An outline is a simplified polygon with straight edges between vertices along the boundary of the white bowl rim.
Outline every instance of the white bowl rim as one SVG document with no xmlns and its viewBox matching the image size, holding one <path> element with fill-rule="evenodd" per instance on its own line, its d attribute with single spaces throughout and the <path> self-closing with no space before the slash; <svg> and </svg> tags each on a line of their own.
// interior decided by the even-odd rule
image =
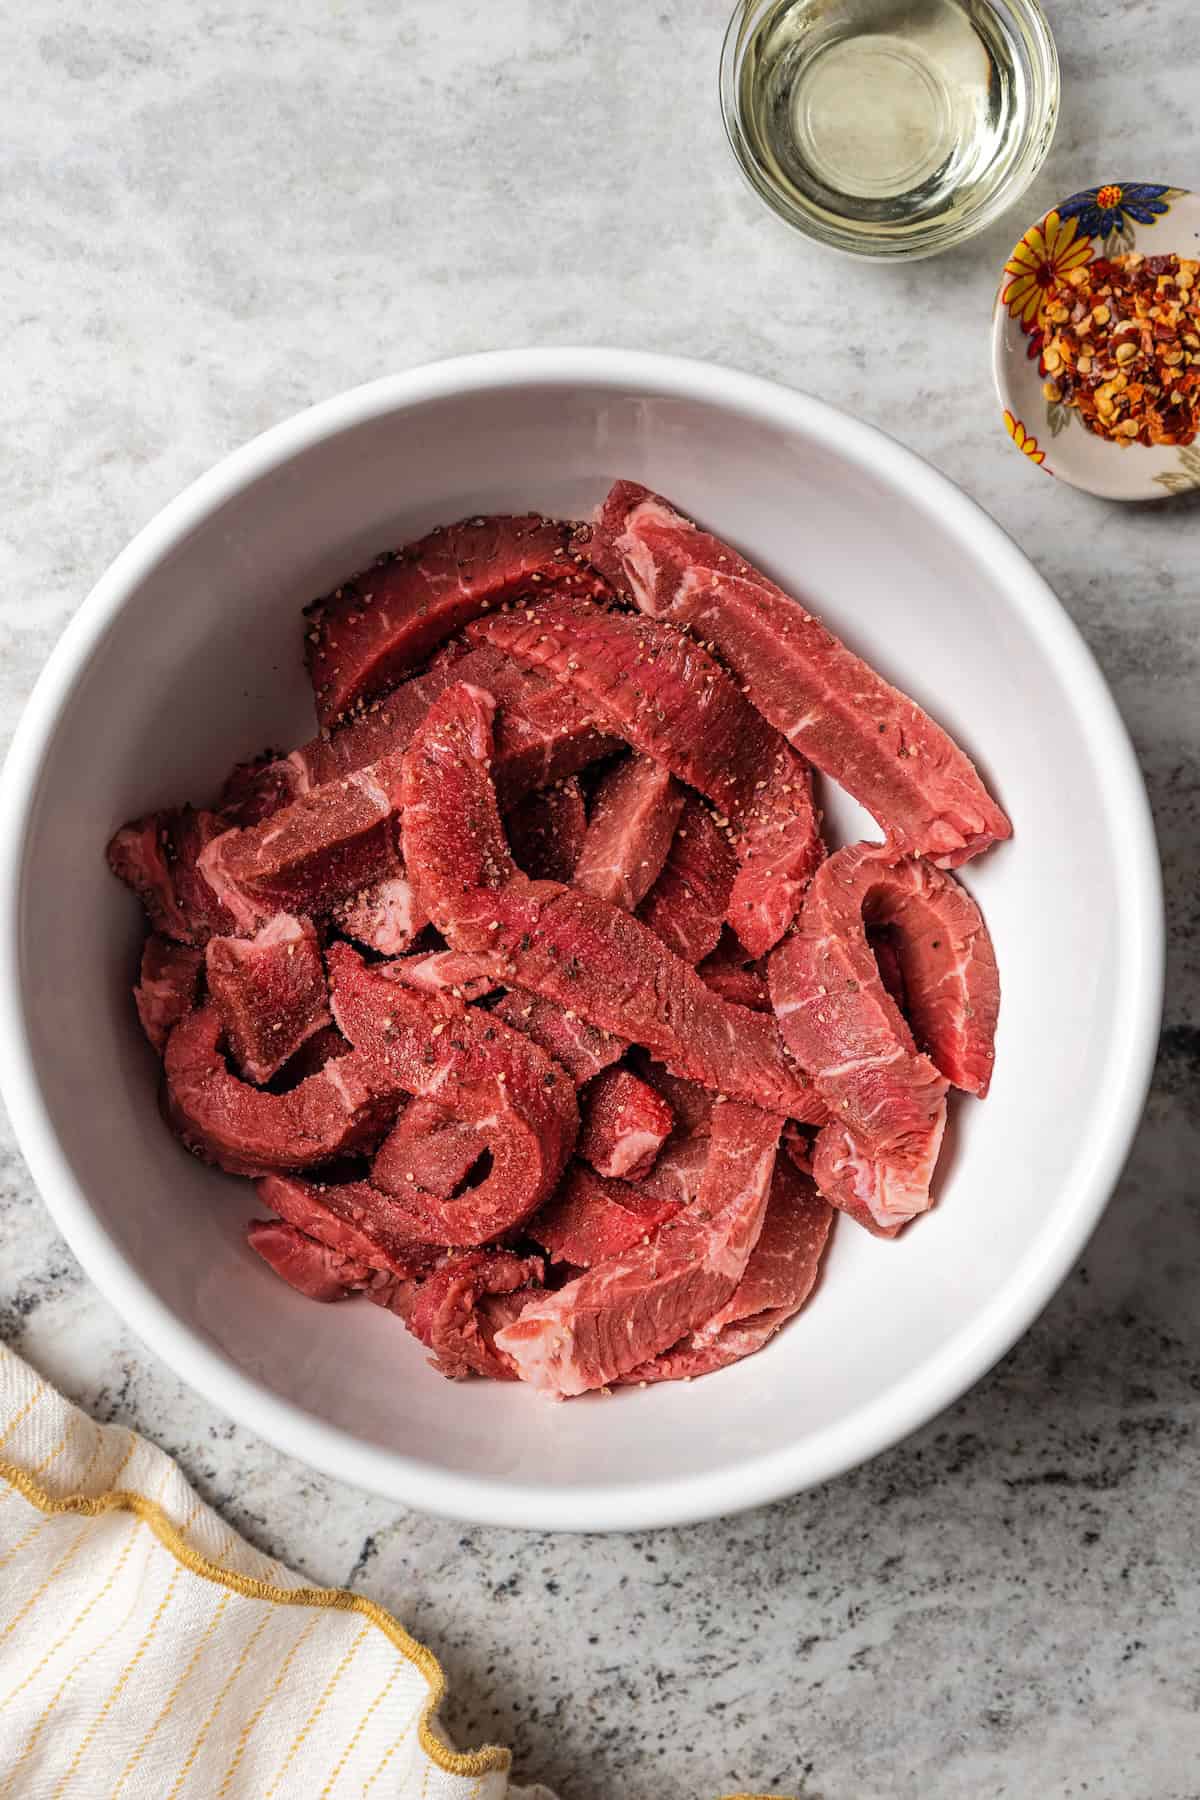
<svg viewBox="0 0 1200 1800">
<path fill-rule="evenodd" d="M 10 747 L 0 788 L 0 1084 L 22 1153 L 58 1227 L 95 1284 L 152 1351 L 228 1416 L 326 1474 L 419 1510 L 483 1525 L 573 1531 L 637 1530 L 695 1522 L 774 1501 L 841 1474 L 902 1440 L 958 1399 L 1013 1345 L 1047 1304 L 1083 1249 L 1119 1178 L 1142 1113 L 1154 1062 L 1162 1004 L 1164 935 L 1161 877 L 1149 804 L 1127 731 L 1093 656 L 1053 592 L 1006 533 L 950 480 L 885 433 L 782 384 L 696 359 L 608 348 L 557 348 L 489 352 L 431 363 L 348 390 L 287 419 L 228 455 L 158 513 L 117 557 L 72 617 L 36 682 Z M 131 589 L 219 504 L 310 445 L 388 412 L 461 394 L 531 385 L 626 387 L 731 407 L 767 425 L 806 428 L 834 444 L 839 455 L 891 483 L 975 555 L 985 555 L 1041 649 L 1070 684 L 1125 856 L 1117 874 L 1129 923 L 1117 1012 L 1127 1027 L 1109 1054 L 1099 1128 L 1082 1150 L 1053 1218 L 1007 1281 L 969 1325 L 900 1385 L 799 1444 L 786 1445 L 735 1467 L 690 1477 L 567 1489 L 454 1473 L 353 1436 L 279 1397 L 179 1320 L 156 1296 L 100 1224 L 60 1147 L 38 1085 L 20 998 L 18 925 L 24 853 L 44 757 L 62 706 Z"/>
</svg>

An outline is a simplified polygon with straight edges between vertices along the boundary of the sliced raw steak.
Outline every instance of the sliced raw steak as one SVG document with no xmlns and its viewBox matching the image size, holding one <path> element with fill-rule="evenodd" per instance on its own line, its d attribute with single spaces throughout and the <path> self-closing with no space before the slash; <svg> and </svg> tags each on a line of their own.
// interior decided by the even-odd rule
<svg viewBox="0 0 1200 1800">
<path fill-rule="evenodd" d="M 976 905 L 952 877 L 917 859 L 892 860 L 872 844 L 837 851 L 813 881 L 795 932 L 770 960 L 772 999 L 790 1049 L 812 1075 L 835 1120 L 815 1145 L 814 1173 L 826 1196 L 887 1235 L 929 1204 L 928 1184 L 944 1127 L 947 1082 L 983 1094 L 990 1078 L 1000 988 L 990 940 Z M 867 925 L 890 927 L 912 1025 L 931 1054 L 919 1052 L 908 1023 L 884 986 L 867 935 Z"/>
<path fill-rule="evenodd" d="M 636 753 L 616 765 L 598 785 L 574 877 L 578 886 L 633 912 L 658 878 L 669 853 L 685 797 L 683 788 L 663 765 Z"/>
<path fill-rule="evenodd" d="M 576 1140 L 579 1119 L 572 1082 L 540 1048 L 493 1017 L 444 993 L 423 993 L 393 978 L 393 964 L 371 968 L 346 944 L 334 944 L 328 956 L 333 1013 L 342 1032 L 369 1063 L 375 1084 L 433 1100 L 478 1128 L 492 1155 L 492 1169 L 479 1184 L 449 1198 L 414 1189 L 413 1205 L 420 1209 L 423 1237 L 442 1245 L 469 1246 L 486 1242 L 521 1222 L 554 1190 Z"/>
<path fill-rule="evenodd" d="M 777 1160 L 762 1229 L 741 1281 L 731 1298 L 704 1324 L 681 1343 L 622 1378 L 630 1385 L 691 1378 L 728 1366 L 761 1349 L 782 1326 L 801 1309 L 811 1293 L 832 1225 L 833 1209 L 809 1181 L 783 1160 Z"/>
<path fill-rule="evenodd" d="M 637 1183 L 638 1193 L 647 1204 L 652 1201 L 668 1204 L 673 1208 L 689 1205 L 697 1199 L 707 1163 L 710 1145 L 709 1135 L 677 1130 L 662 1148 L 650 1172 Z"/>
<path fill-rule="evenodd" d="M 822 1194 L 877 1237 L 894 1237 L 912 1218 L 929 1209 L 932 1203 L 931 1184 L 946 1125 L 947 1103 L 943 1095 L 923 1132 L 916 1132 L 898 1149 L 870 1153 L 857 1135 L 834 1120 L 817 1132 L 812 1155 L 812 1173 Z"/>
<path fill-rule="evenodd" d="M 517 1322 L 497 1334 L 497 1347 L 512 1358 L 521 1377 L 551 1396 L 565 1397 L 609 1384 L 656 1355 L 708 1320 L 735 1293 L 761 1229 L 782 1119 L 731 1102 L 715 1110 L 709 1157 L 697 1203 L 661 1226 L 650 1242 L 598 1264 L 556 1292 L 534 1300 Z"/>
<path fill-rule="evenodd" d="M 268 1085 L 272 1092 L 285 1093 L 310 1075 L 320 1072 L 329 1062 L 350 1054 L 352 1048 L 334 1025 L 330 1024 L 304 1042 L 295 1054 L 277 1073 Z"/>
<path fill-rule="evenodd" d="M 811 1115 L 814 1099 L 809 1083 L 788 1063 L 773 1019 L 725 1005 L 643 925 L 621 909 L 574 887 L 527 880 L 516 868 L 503 835 L 489 768 L 493 702 L 480 690 L 458 685 L 432 707 L 404 762 L 404 854 L 422 873 L 422 893 L 438 927 L 455 948 L 481 955 L 504 984 L 531 989 L 628 1042 L 642 1043 L 680 1075 L 795 1118 Z"/>
<path fill-rule="evenodd" d="M 285 760 L 297 793 L 347 776 L 393 752 L 405 750 L 429 708 L 447 687 L 462 679 L 487 689 L 496 699 L 501 712 L 497 722 L 495 774 L 502 805 L 506 807 L 528 791 L 547 786 L 608 752 L 619 741 L 602 733 L 585 705 L 552 678 L 521 666 L 488 644 L 471 649 L 457 642 L 446 646 L 427 671 L 410 679 L 342 725 L 319 734 Z M 283 787 L 289 777 L 274 777 Z"/>
<path fill-rule="evenodd" d="M 600 1175 L 636 1181 L 648 1173 L 674 1127 L 674 1117 L 668 1104 L 655 1090 L 628 1069 L 611 1068 L 596 1076 L 587 1089 L 576 1153 Z"/>
<path fill-rule="evenodd" d="M 365 1265 L 345 1257 L 285 1222 L 253 1220 L 246 1227 L 248 1244 L 287 1284 L 308 1298 L 322 1302 L 336 1302 L 346 1298 L 367 1283 L 371 1271 Z"/>
<path fill-rule="evenodd" d="M 303 1169 L 372 1146 L 387 1128 L 396 1106 L 365 1079 L 364 1060 L 352 1054 L 332 1061 L 285 1093 L 276 1094 L 245 1084 L 229 1070 L 222 1052 L 223 1033 L 219 1011 L 211 1000 L 194 1011 L 172 1031 L 165 1051 L 166 1111 L 173 1128 L 195 1154 L 233 1173 L 257 1175 L 277 1170 Z"/>
<path fill-rule="evenodd" d="M 744 948 L 728 928 L 715 950 L 698 965 L 698 973 L 710 988 L 728 1002 L 756 1011 L 771 1011 L 771 1004 L 767 980 L 761 964 L 748 958 Z"/>
<path fill-rule="evenodd" d="M 577 1085 L 587 1082 L 619 1059 L 627 1047 L 624 1040 L 591 1024 L 572 1009 L 535 993 L 514 989 L 502 996 L 493 1009 L 494 1015 L 531 1038 L 565 1069 Z"/>
<path fill-rule="evenodd" d="M 659 1225 L 679 1211 L 683 1201 L 647 1193 L 624 1182 L 603 1178 L 581 1163 L 572 1163 L 557 1193 L 525 1224 L 524 1231 L 545 1249 L 552 1261 L 584 1269 L 622 1254 L 643 1242 Z"/>
<path fill-rule="evenodd" d="M 332 915 L 337 928 L 359 943 L 387 957 L 401 955 L 428 922 L 407 874 L 393 874 L 362 889 L 333 907 Z"/>
<path fill-rule="evenodd" d="M 677 957 L 693 967 L 717 947 L 728 910 L 737 870 L 735 854 L 707 805 L 696 794 L 688 794 L 664 867 L 638 909 L 638 916 Z"/>
<path fill-rule="evenodd" d="M 268 751 L 255 758 L 235 765 L 222 788 L 218 811 L 224 827 L 254 825 L 289 804 L 302 792 L 298 771 L 282 752 Z"/>
<path fill-rule="evenodd" d="M 644 1078 L 671 1108 L 676 1123 L 674 1131 L 660 1152 L 652 1168 L 638 1183 L 640 1193 L 687 1205 L 696 1199 L 707 1160 L 715 1103 L 713 1094 L 695 1082 L 674 1075 L 661 1064 L 637 1052 L 637 1064 Z"/>
<path fill-rule="evenodd" d="M 888 1021 L 898 1016 L 895 1002 L 885 993 L 871 938 L 886 927 L 897 966 L 890 979 L 902 991 L 912 1033 L 949 1083 L 983 1097 L 990 1083 L 1000 994 L 996 961 L 990 937 L 976 903 L 955 878 L 922 860 L 881 857 L 879 846 L 868 843 L 839 850 L 815 879 L 794 937 L 770 961 L 772 991 L 788 970 L 811 972 L 813 994 L 798 988 L 799 1009 L 785 1000 L 781 1017 L 799 1015 L 790 1029 L 799 1061 L 812 1069 L 811 1057 L 797 1047 L 819 1026 L 811 1051 L 823 1057 L 821 1045 L 834 1038 L 844 1014 L 852 1015 L 846 1033 L 875 1006 Z M 824 979 L 829 995 L 814 992 Z"/>
<path fill-rule="evenodd" d="M 493 772 L 502 809 L 507 810 L 527 792 L 548 787 L 618 749 L 620 740 L 600 727 L 594 712 L 579 697 L 546 674 L 524 667 L 488 644 L 471 648 L 455 644 L 442 651 L 424 680 L 428 686 L 436 676 L 439 694 L 455 682 L 464 680 L 490 691 L 498 705 Z"/>
<path fill-rule="evenodd" d="M 419 1284 L 406 1321 L 415 1336 L 435 1352 L 431 1365 L 453 1380 L 476 1374 L 497 1379 L 516 1379 L 512 1362 L 496 1347 L 496 1312 L 486 1304 L 489 1297 L 511 1299 L 515 1303 L 502 1309 L 499 1319 L 506 1324 L 518 1315 L 525 1301 L 537 1298 L 542 1272 L 540 1257 L 523 1258 L 498 1250 L 476 1250 L 449 1259 L 436 1273 Z"/>
<path fill-rule="evenodd" d="M 813 1158 L 814 1138 L 812 1130 L 797 1125 L 794 1121 L 789 1121 L 785 1127 L 781 1137 L 781 1148 L 800 1172 L 811 1177 L 813 1172 Z"/>
<path fill-rule="evenodd" d="M 340 901 L 383 879 L 404 874 L 397 857 L 394 785 L 401 766 L 398 756 L 312 790 L 276 814 L 249 828 L 229 830 L 208 844 L 200 860 L 201 871 L 245 931 L 281 907 L 323 913 Z"/>
<path fill-rule="evenodd" d="M 517 803 L 506 815 L 505 826 L 513 856 L 524 873 L 532 878 L 568 882 L 573 879 L 587 829 L 587 819 L 582 790 L 577 779 L 571 776 L 548 788 L 533 792 Z"/>
<path fill-rule="evenodd" d="M 425 661 L 433 649 L 487 609 L 550 584 L 590 594 L 606 591 L 605 584 L 571 556 L 572 526 L 528 515 L 470 519 L 435 531 L 401 550 L 387 553 L 353 579 L 308 607 L 307 658 L 320 723 L 327 725 L 343 716 L 351 707 L 394 686 L 401 677 Z"/>
<path fill-rule="evenodd" d="M 161 1056 L 171 1030 L 191 1010 L 196 998 L 204 957 L 200 948 L 174 942 L 156 933 L 146 939 L 142 957 L 139 981 L 133 990 L 139 1018 L 147 1038 Z"/>
<path fill-rule="evenodd" d="M 670 1107 L 676 1123 L 677 1131 L 705 1138 L 710 1135 L 714 1100 L 714 1094 L 696 1081 L 675 1075 L 663 1064 L 654 1060 L 642 1051 L 636 1051 L 634 1058 L 639 1072 L 650 1086 L 659 1093 Z"/>
<path fill-rule="evenodd" d="M 344 906 L 349 934 L 384 953 L 401 948 L 404 930 L 414 934 L 426 921 L 396 853 L 396 778 L 402 756 L 396 742 L 407 744 L 412 734 L 407 723 L 404 731 L 389 733 L 391 748 L 351 772 L 314 785 L 307 771 L 297 777 L 296 797 L 252 825 L 224 830 L 214 822 L 202 860 L 204 889 L 214 907 L 223 902 L 207 930 L 252 930 L 281 907 L 317 913 Z M 531 678 L 549 691 L 537 709 L 549 717 L 537 721 L 507 710 L 500 716 L 495 773 L 510 804 L 544 778 L 555 782 L 610 749 L 615 741 L 600 734 L 558 686 L 511 665 L 493 649 L 464 654 L 461 665 L 507 666 L 507 679 L 492 682 L 497 690 L 530 685 Z M 154 821 L 142 821 L 118 834 L 109 850 L 115 871 L 141 893 L 156 920 L 178 937 L 184 932 L 163 904 L 175 899 L 154 832 L 144 831 Z M 581 795 L 573 826 L 577 842 L 584 828 Z M 406 712 L 406 720 L 425 716 L 427 705 Z"/>
<path fill-rule="evenodd" d="M 451 950 L 435 950 L 403 956 L 391 964 L 391 978 L 425 992 L 448 992 L 455 998 L 473 1001 L 491 993 L 499 984 L 486 971 L 481 958 Z"/>
<path fill-rule="evenodd" d="M 872 813 L 893 843 L 952 867 L 1012 833 L 1009 821 L 989 795 L 969 759 L 925 713 L 848 649 L 808 611 L 717 538 L 697 528 L 661 498 L 634 483 L 617 482 L 601 509 L 589 554 L 620 589 L 629 591 L 645 614 L 684 623 L 716 648 L 742 681 L 756 707 L 816 766 L 834 778 Z"/>
<path fill-rule="evenodd" d="M 139 896 L 156 931 L 184 943 L 203 945 L 212 934 L 233 930 L 234 921 L 197 867 L 206 846 L 225 829 L 214 814 L 186 807 L 153 814 L 122 827 L 109 842 L 107 854 L 112 872 Z"/>
<path fill-rule="evenodd" d="M 740 864 L 729 900 L 728 919 L 751 957 L 763 955 L 779 941 L 794 917 L 813 874 L 825 857 L 808 764 L 784 745 L 777 754 L 773 769 L 741 816 L 741 834 L 736 846 Z"/>
<path fill-rule="evenodd" d="M 907 998 L 902 967 L 898 947 L 889 927 L 884 926 L 867 928 L 867 939 L 876 963 L 882 984 L 901 1012 L 907 1016 Z"/>
<path fill-rule="evenodd" d="M 745 698 L 725 669 L 685 632 L 671 625 L 605 609 L 577 599 L 554 597 L 536 609 L 479 621 L 468 634 L 473 641 L 491 642 L 526 664 L 549 671 L 599 712 L 625 739 L 711 799 L 743 865 L 743 883 L 729 920 L 755 955 L 770 947 L 790 922 L 808 880 L 824 854 L 807 765 Z"/>
<path fill-rule="evenodd" d="M 486 1129 L 467 1119 L 456 1118 L 432 1100 L 414 1099 L 404 1108 L 394 1128 L 374 1156 L 371 1173 L 373 1184 L 399 1197 L 411 1192 L 411 1184 L 444 1200 L 459 1194 L 481 1159 L 490 1155 Z"/>
<path fill-rule="evenodd" d="M 331 1023 L 323 960 L 315 930 L 310 921 L 280 912 L 252 938 L 211 938 L 205 954 L 209 992 L 220 1013 L 227 1046 L 244 1077 L 257 1084 L 265 1084 L 297 1051 L 306 1040 Z"/>
<path fill-rule="evenodd" d="M 341 1184 L 318 1184 L 273 1174 L 255 1183 L 261 1202 L 288 1223 L 340 1255 L 367 1267 L 407 1278 L 427 1273 L 439 1255 L 438 1249 L 411 1236 L 409 1210 L 365 1182 Z"/>
</svg>

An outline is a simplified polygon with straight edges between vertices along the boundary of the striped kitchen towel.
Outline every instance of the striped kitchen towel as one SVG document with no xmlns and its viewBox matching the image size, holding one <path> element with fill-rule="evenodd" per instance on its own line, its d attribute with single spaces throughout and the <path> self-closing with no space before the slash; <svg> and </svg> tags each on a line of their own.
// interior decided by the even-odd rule
<svg viewBox="0 0 1200 1800">
<path fill-rule="evenodd" d="M 451 1749 L 435 1717 L 445 1684 L 437 1660 L 380 1607 L 357 1593 L 311 1587 L 243 1541 L 194 1495 L 171 1458 L 124 1427 L 96 1425 L 0 1345 L 0 1796 L 13 1800 L 341 1800 L 353 1795 L 378 1800 L 554 1800 L 545 1788 L 519 1789 L 508 1780 L 509 1752 L 495 1747 L 464 1756 Z"/>
<path fill-rule="evenodd" d="M 125 1427 L 96 1425 L 0 1344 L 0 1800 L 456 1800 L 555 1800 L 549 1789 L 511 1784 L 508 1751 L 493 1746 L 468 1755 L 454 1751 L 436 1720 L 445 1679 L 434 1656 L 378 1605 L 357 1593 L 308 1586 L 287 1568 L 251 1548 L 195 1496 L 170 1457 Z M 746 1794 L 728 1800 L 784 1800 Z"/>
</svg>

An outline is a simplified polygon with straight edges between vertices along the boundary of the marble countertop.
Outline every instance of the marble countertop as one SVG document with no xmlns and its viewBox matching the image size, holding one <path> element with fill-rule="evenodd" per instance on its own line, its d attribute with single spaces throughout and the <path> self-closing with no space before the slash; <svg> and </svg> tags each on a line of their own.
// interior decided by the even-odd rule
<svg viewBox="0 0 1200 1800">
<path fill-rule="evenodd" d="M 1198 913 L 1200 712 L 1199 505 L 1117 508 L 1053 484 L 1015 454 L 1000 430 L 987 359 L 994 276 L 1018 228 L 1065 191 L 1122 176 L 1200 186 L 1194 67 L 1177 42 L 1190 23 L 1188 0 L 1155 0 L 1131 26 L 1121 0 L 1049 0 L 1063 61 L 1064 112 L 1050 159 L 1019 215 L 942 260 L 883 270 L 820 253 L 773 222 L 743 188 L 721 138 L 714 73 L 727 0 L 363 0 L 360 5 L 33 0 L 3 20 L 5 181 L 0 191 L 6 450 L 0 471 L 0 725 L 7 734 L 59 630 L 116 551 L 182 486 L 237 443 L 309 402 L 386 371 L 477 347 L 590 342 L 685 351 L 793 382 L 887 428 L 958 481 L 1015 535 L 1055 587 L 1104 667 L 1138 747 L 1161 833 L 1172 944 L 1165 1033 L 1148 1114 L 1118 1193 L 1082 1263 L 1024 1342 L 959 1405 L 888 1456 L 815 1492 L 745 1517 L 684 1530 L 592 1540 L 465 1528 L 416 1516 L 311 1473 L 224 1419 L 151 1358 L 89 1284 L 50 1224 L 6 1128 L 0 1142 L 0 1333 L 98 1418 L 132 1423 L 175 1454 L 200 1491 L 256 1542 L 322 1582 L 358 1584 L 401 1615 L 446 1661 L 457 1740 L 512 1742 L 520 1777 L 550 1782 L 569 1800 L 697 1800 L 744 1785 L 837 1800 L 897 1797 L 1140 1795 L 1176 1800 L 1196 1792 L 1200 1442 Z"/>
</svg>

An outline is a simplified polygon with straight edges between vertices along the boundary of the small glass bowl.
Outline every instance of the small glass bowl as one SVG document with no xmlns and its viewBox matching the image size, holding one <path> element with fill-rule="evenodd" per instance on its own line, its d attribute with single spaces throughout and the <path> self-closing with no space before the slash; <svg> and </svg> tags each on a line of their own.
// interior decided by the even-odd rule
<svg viewBox="0 0 1200 1800">
<path fill-rule="evenodd" d="M 723 42 L 719 95 L 727 138 L 742 172 L 757 195 L 779 218 L 810 238 L 859 258 L 914 259 L 934 254 L 973 237 L 1017 201 L 1029 185 L 1046 155 L 1057 123 L 1060 88 L 1058 59 L 1053 37 L 1038 0 L 948 0 L 928 0 L 928 10 L 955 24 L 985 18 L 988 28 L 1000 31 L 1010 64 L 1005 79 L 1012 85 L 1012 127 L 990 148 L 982 142 L 967 185 L 953 191 L 938 188 L 951 157 L 937 170 L 917 167 L 907 192 L 869 183 L 848 196 L 799 155 L 792 161 L 792 178 L 771 151 L 747 106 L 747 95 L 771 16 L 783 14 L 786 0 L 739 0 Z M 952 88 L 924 56 L 923 41 L 885 32 L 889 14 L 907 30 L 913 11 L 890 0 L 794 0 L 788 19 L 798 19 L 814 50 L 798 57 L 786 97 L 790 111 L 803 105 L 797 96 L 818 56 L 851 44 L 870 59 L 898 84 L 898 105 L 920 111 L 918 127 L 935 120 L 944 143 L 958 148 L 963 140 Z M 881 114 L 845 57 L 822 114 L 837 142 L 844 145 L 846 129 L 860 124 L 866 135 L 860 149 L 866 157 Z M 976 39 L 979 60 L 970 71 L 975 80 L 987 62 L 983 43 Z M 996 73 L 990 69 L 983 91 L 995 93 Z M 898 114 L 898 131 L 915 122 Z"/>
</svg>

